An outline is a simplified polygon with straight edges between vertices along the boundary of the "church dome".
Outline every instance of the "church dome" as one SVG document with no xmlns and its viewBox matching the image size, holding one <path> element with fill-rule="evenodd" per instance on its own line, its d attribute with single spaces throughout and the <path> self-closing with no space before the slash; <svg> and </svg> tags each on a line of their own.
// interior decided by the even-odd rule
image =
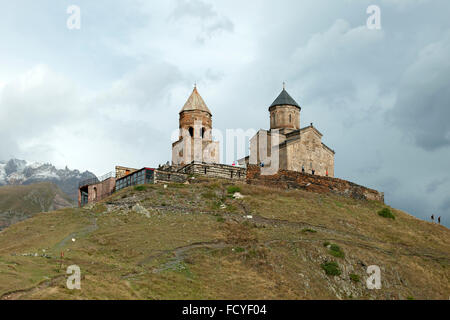
<svg viewBox="0 0 450 320">
<path fill-rule="evenodd" d="M 287 92 L 284 88 L 283 88 L 282 92 L 279 95 L 271 105 L 270 107 L 278 106 L 282 105 L 286 105 L 295 106 L 299 108 L 301 107 L 297 104 L 297 103 Z"/>
</svg>

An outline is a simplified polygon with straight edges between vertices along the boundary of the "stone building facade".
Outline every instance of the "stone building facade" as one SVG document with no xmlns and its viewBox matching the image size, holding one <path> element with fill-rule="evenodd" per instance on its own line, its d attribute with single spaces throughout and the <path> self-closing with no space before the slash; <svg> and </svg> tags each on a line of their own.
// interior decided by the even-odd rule
<svg viewBox="0 0 450 320">
<path fill-rule="evenodd" d="M 192 93 L 183 107 L 179 114 L 179 140 L 172 144 L 172 165 L 177 166 L 183 166 L 192 162 L 211 163 L 219 163 L 219 142 L 212 141 L 212 116 L 211 112 L 198 92 L 196 86 Z"/>
<path fill-rule="evenodd" d="M 259 130 L 255 136 L 250 139 L 250 156 L 245 159 L 246 164 L 264 164 L 264 166 L 273 167 L 274 171 L 281 169 L 295 171 L 302 171 L 303 167 L 306 173 L 312 173 L 324 176 L 334 177 L 334 158 L 335 152 L 322 142 L 322 133 L 312 125 L 302 128 L 300 126 L 300 114 L 301 108 L 283 87 L 282 92 L 269 107 L 270 119 L 270 130 Z"/>
</svg>

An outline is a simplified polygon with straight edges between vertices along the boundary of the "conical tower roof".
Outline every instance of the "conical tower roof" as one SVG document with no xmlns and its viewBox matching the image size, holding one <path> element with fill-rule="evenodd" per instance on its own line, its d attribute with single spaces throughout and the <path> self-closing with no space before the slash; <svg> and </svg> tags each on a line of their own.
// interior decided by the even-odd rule
<svg viewBox="0 0 450 320">
<path fill-rule="evenodd" d="M 195 86 L 192 93 L 190 96 L 180 112 L 180 113 L 186 111 L 191 111 L 198 110 L 208 112 L 210 115 L 211 113 L 204 101 L 198 92 L 196 87 Z"/>
<path fill-rule="evenodd" d="M 285 89 L 284 87 L 282 91 L 279 95 L 271 105 L 270 107 L 282 105 L 288 105 L 295 106 L 299 108 L 301 108 L 300 107 L 294 99 L 289 95 Z"/>
</svg>

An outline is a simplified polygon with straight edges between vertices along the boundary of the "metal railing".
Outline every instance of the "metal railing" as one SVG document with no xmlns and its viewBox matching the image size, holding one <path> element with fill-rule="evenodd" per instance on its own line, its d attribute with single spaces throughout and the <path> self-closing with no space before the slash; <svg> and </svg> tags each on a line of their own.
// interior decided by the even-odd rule
<svg viewBox="0 0 450 320">
<path fill-rule="evenodd" d="M 100 177 L 96 177 L 84 180 L 79 182 L 79 188 L 91 185 L 100 183 L 110 178 L 115 176 L 115 172 L 112 171 Z"/>
</svg>

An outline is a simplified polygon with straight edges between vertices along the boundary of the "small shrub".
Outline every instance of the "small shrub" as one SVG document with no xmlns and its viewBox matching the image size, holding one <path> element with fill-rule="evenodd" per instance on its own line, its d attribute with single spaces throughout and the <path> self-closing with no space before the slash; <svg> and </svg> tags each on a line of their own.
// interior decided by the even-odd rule
<svg viewBox="0 0 450 320">
<path fill-rule="evenodd" d="M 317 231 L 313 229 L 309 228 L 306 228 L 301 231 L 304 233 L 317 233 Z"/>
<path fill-rule="evenodd" d="M 384 208 L 378 212 L 378 216 L 379 215 L 386 218 L 390 218 L 395 220 L 395 216 L 394 215 L 390 209 L 386 207 L 387 208 Z"/>
<path fill-rule="evenodd" d="M 142 185 L 137 185 L 139 186 L 135 186 L 134 189 L 134 190 L 139 191 L 145 191 L 146 189 L 146 187 Z"/>
<path fill-rule="evenodd" d="M 220 223 L 225 222 L 225 219 L 222 217 L 218 217 L 217 220 L 217 222 L 222 222 Z"/>
<path fill-rule="evenodd" d="M 240 187 L 236 186 L 229 186 L 227 189 L 227 193 L 230 194 L 234 194 L 235 192 L 239 192 L 241 191 Z"/>
<path fill-rule="evenodd" d="M 359 275 L 355 274 L 350 274 L 350 277 L 351 281 L 356 282 L 354 283 L 360 282 L 360 278 Z"/>
<path fill-rule="evenodd" d="M 329 253 L 332 255 L 336 257 L 343 258 L 345 255 L 341 248 L 338 245 L 334 244 L 330 244 L 330 249 Z"/>
<path fill-rule="evenodd" d="M 323 243 L 324 248 L 325 247 L 328 247 L 330 244 L 331 243 L 327 241 Z"/>
<path fill-rule="evenodd" d="M 236 247 L 235 246 L 234 251 L 238 253 L 246 251 L 245 250 L 245 249 L 241 247 Z"/>
<path fill-rule="evenodd" d="M 337 263 L 332 261 L 333 262 L 326 262 L 321 265 L 322 269 L 324 270 L 327 275 L 334 276 L 338 276 L 342 273 L 341 272 Z"/>
</svg>

